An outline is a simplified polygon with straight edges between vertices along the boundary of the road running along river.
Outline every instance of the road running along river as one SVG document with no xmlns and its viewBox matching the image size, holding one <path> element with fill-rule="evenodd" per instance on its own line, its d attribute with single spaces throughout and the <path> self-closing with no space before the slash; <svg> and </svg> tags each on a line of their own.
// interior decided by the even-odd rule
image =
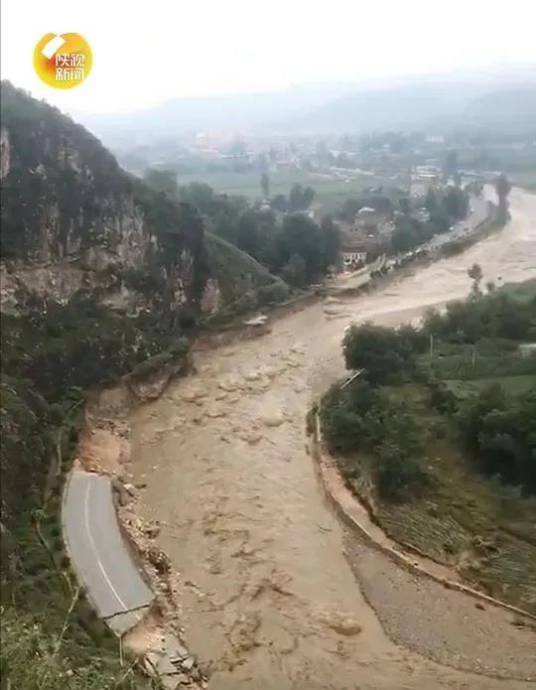
<svg viewBox="0 0 536 690">
<path fill-rule="evenodd" d="M 534 634 L 512 627 L 509 614 L 475 610 L 474 603 L 418 581 L 407 583 L 397 569 L 348 535 L 326 505 L 305 445 L 304 414 L 312 399 L 342 372 L 340 341 L 346 324 L 368 320 L 393 325 L 419 318 L 427 307 L 465 296 L 471 286 L 465 270 L 476 261 L 482 265 L 485 281 L 516 282 L 536 277 L 536 196 L 514 189 L 511 196 L 512 221 L 503 231 L 477 244 L 462 255 L 437 262 L 395 282 L 381 292 L 344 301 L 315 304 L 275 322 L 269 335 L 196 355 L 198 374 L 176 382 L 160 400 L 135 410 L 132 417 L 133 480 L 148 483 L 137 508 L 143 518 L 162 521 L 159 543 L 180 575 L 181 620 L 189 646 L 212 671 L 209 689 L 222 690 L 409 689 L 458 688 L 519 690 L 530 686 L 521 680 L 494 680 L 471 672 L 489 669 L 504 675 L 534 674 Z M 465 670 L 457 670 L 424 658 L 416 650 Z M 385 628 L 403 645 L 388 638 Z"/>
</svg>

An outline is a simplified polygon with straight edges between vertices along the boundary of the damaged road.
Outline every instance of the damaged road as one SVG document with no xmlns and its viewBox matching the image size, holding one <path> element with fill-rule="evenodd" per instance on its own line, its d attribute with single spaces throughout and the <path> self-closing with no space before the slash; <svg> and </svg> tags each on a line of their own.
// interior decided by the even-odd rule
<svg viewBox="0 0 536 690">
<path fill-rule="evenodd" d="M 64 494 L 62 517 L 64 537 L 76 572 L 98 614 L 120 636 L 139 622 L 148 610 L 155 596 L 142 577 L 121 534 L 113 501 L 112 484 L 110 477 L 75 469 L 71 476 Z"/>
</svg>

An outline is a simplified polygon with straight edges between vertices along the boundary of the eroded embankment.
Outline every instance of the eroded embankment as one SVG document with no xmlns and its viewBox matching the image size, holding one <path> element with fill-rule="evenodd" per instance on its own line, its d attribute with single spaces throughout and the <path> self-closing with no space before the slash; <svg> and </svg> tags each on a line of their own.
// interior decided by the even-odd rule
<svg viewBox="0 0 536 690">
<path fill-rule="evenodd" d="M 475 675 L 470 670 L 525 678 L 533 673 L 534 634 L 511 626 L 510 618 L 479 610 L 460 593 L 437 591 L 380 559 L 375 551 L 349 537 L 327 506 L 305 447 L 304 413 L 314 397 L 341 373 L 340 340 L 347 323 L 369 319 L 391 325 L 420 317 L 427 306 L 464 296 L 471 285 L 465 271 L 473 262 L 481 263 L 486 280 L 518 281 L 536 276 L 536 199 L 516 190 L 513 194 L 511 226 L 480 243 L 461 256 L 438 262 L 389 286 L 384 292 L 355 299 L 314 305 L 274 322 L 271 333 L 257 340 L 238 343 L 196 355 L 197 374 L 175 383 L 160 400 L 136 410 L 132 416 L 132 482 L 142 487 L 135 512 L 146 520 L 159 520 L 158 546 L 168 554 L 175 576 L 174 585 L 181 605 L 180 620 L 191 648 L 213 669 L 210 687 L 220 690 L 240 688 L 271 690 L 357 687 L 364 688 L 524 688 L 523 681 L 502 681 Z M 419 652 L 466 671 L 456 670 L 425 660 Z"/>
</svg>

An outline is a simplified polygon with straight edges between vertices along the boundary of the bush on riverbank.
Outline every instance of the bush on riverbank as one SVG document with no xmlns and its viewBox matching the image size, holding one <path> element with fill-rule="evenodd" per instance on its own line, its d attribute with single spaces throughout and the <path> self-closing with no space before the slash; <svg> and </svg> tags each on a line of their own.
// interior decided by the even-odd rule
<svg viewBox="0 0 536 690">
<path fill-rule="evenodd" d="M 374 472 L 379 493 L 382 497 L 392 500 L 400 500 L 421 489 L 429 479 L 416 459 L 423 455 L 426 434 L 414 418 L 406 412 L 404 404 L 375 389 L 365 380 L 358 379 L 342 390 L 336 383 L 323 399 L 320 411 L 323 435 L 331 452 L 346 455 L 361 451 L 377 459 Z M 351 461 L 346 461 L 345 469 L 351 471 Z"/>
</svg>

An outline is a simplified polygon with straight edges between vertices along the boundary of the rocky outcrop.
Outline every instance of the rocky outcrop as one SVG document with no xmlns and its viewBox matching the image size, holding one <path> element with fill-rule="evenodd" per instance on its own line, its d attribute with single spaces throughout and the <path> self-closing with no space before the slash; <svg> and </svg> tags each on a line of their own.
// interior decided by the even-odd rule
<svg viewBox="0 0 536 690">
<path fill-rule="evenodd" d="M 88 132 L 55 109 L 6 83 L 1 83 L 2 129 L 0 136 L 0 164 L 2 195 L 2 260 L 0 264 L 2 323 L 2 423 L 5 436 L 1 456 L 3 474 L 2 509 L 7 521 L 38 495 L 50 453 L 47 443 L 71 403 L 69 396 L 81 396 L 81 390 L 120 377 L 159 353 L 168 352 L 165 370 L 167 378 L 183 367 L 185 356 L 181 335 L 194 320 L 204 302 L 214 309 L 214 299 L 204 299 L 208 271 L 202 219 L 191 206 L 171 202 L 122 170 L 112 155 Z M 131 379 L 138 393 L 149 396 L 162 384 L 155 371 L 147 381 L 139 373 Z"/>
<path fill-rule="evenodd" d="M 2 420 L 8 435 L 0 462 L 9 476 L 1 505 L 12 516 L 31 492 L 19 490 L 30 483 L 37 492 L 50 449 L 43 447 L 37 452 L 38 439 L 24 439 L 24 429 L 43 432 L 63 418 L 58 408 L 52 414 L 47 405 L 60 406 L 86 389 L 134 372 L 128 379 L 129 388 L 140 399 L 156 397 L 170 378 L 188 363 L 182 337 L 202 313 L 223 318 L 287 296 L 286 286 L 246 254 L 223 241 L 206 237 L 200 215 L 191 205 L 178 203 L 148 187 L 143 181 L 126 173 L 93 135 L 54 108 L 5 82 L 1 83 L 2 130 L 0 136 L 2 204 L 0 299 L 2 314 Z M 138 366 L 147 361 L 159 364 L 156 368 Z"/>
<path fill-rule="evenodd" d="M 202 221 L 191 207 L 174 203 L 160 196 L 120 169 L 115 159 L 91 134 L 54 109 L 5 83 L 2 87 L 1 171 L 2 175 L 2 254 L 4 261 L 5 287 L 2 291 L 3 304 L 12 309 L 17 291 L 23 290 L 64 304 L 79 290 L 99 291 L 99 299 L 112 308 L 129 313 L 156 307 L 175 310 L 198 306 L 203 296 L 207 270 Z"/>
<path fill-rule="evenodd" d="M 10 156 L 9 139 L 7 131 L 3 126 L 0 130 L 0 181 L 9 173 L 10 165 Z"/>
</svg>

